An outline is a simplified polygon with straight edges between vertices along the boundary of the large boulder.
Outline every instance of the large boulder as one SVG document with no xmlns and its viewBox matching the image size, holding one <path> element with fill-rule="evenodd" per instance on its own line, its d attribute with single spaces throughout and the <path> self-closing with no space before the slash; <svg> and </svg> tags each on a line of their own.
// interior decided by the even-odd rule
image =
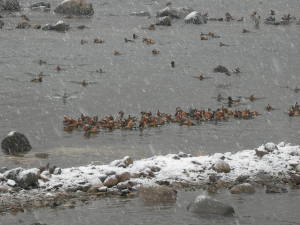
<svg viewBox="0 0 300 225">
<path fill-rule="evenodd" d="M 27 138 L 24 134 L 14 131 L 12 131 L 2 140 L 1 147 L 5 153 L 14 155 L 15 154 L 27 152 L 31 150 L 32 148 Z"/>
<path fill-rule="evenodd" d="M 156 22 L 156 25 L 171 26 L 171 17 L 167 16 L 163 16 L 165 17 L 159 17 Z"/>
<path fill-rule="evenodd" d="M 91 16 L 95 13 L 94 12 L 92 4 L 84 0 L 65 0 L 57 6 L 54 11 L 56 13 L 66 14 L 68 15 L 87 16 Z"/>
<path fill-rule="evenodd" d="M 190 13 L 184 18 L 185 23 L 199 24 L 203 24 L 207 23 L 208 18 L 207 17 L 206 15 L 200 15 L 202 14 L 196 11 L 194 11 Z"/>
<path fill-rule="evenodd" d="M 232 206 L 219 201 L 208 196 L 202 195 L 200 195 L 196 197 L 194 201 L 189 204 L 187 208 L 190 212 L 196 213 L 200 215 L 217 215 L 230 216 L 234 214 L 234 209 Z"/>
<path fill-rule="evenodd" d="M 15 11 L 20 11 L 21 8 L 18 0 L 0 0 L 0 10 Z"/>
</svg>

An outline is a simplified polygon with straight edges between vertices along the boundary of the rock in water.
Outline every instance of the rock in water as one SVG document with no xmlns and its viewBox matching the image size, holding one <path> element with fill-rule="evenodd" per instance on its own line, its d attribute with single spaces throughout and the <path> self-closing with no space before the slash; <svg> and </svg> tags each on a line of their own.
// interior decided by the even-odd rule
<svg viewBox="0 0 300 225">
<path fill-rule="evenodd" d="M 14 131 L 12 131 L 4 138 L 1 144 L 1 147 L 5 153 L 10 154 L 14 154 L 23 153 L 31 150 L 32 148 L 29 142 L 29 141 L 24 134 Z"/>
<path fill-rule="evenodd" d="M 20 11 L 20 7 L 21 8 L 18 0 L 0 0 L 0 10 L 15 11 Z"/>
<path fill-rule="evenodd" d="M 40 173 L 39 169 L 33 168 L 34 169 L 30 169 L 22 171 L 18 174 L 17 181 L 18 185 L 23 188 L 27 189 L 28 188 L 34 188 L 38 187 L 38 183 L 39 171 Z"/>
<path fill-rule="evenodd" d="M 57 13 L 65 14 L 69 15 L 86 16 L 92 16 L 94 13 L 93 7 L 91 3 L 89 3 L 84 0 L 65 0 L 55 8 L 54 12 Z"/>
<path fill-rule="evenodd" d="M 229 76 L 231 75 L 229 71 L 225 66 L 219 65 L 216 67 L 215 67 L 213 71 L 216 73 L 224 73 Z"/>
<path fill-rule="evenodd" d="M 215 215 L 232 216 L 234 213 L 234 209 L 233 207 L 229 205 L 212 198 L 208 196 L 202 195 L 198 195 L 195 200 L 188 205 L 187 209 L 191 212 L 196 213 L 202 215 L 211 215 L 211 214 Z"/>
<path fill-rule="evenodd" d="M 192 8 L 187 8 L 181 7 L 183 8 L 177 8 L 167 7 L 157 12 L 157 17 L 171 16 L 169 17 L 174 18 L 180 18 L 185 16 L 194 10 L 190 9 Z"/>
<path fill-rule="evenodd" d="M 200 15 L 202 14 L 196 11 L 194 11 L 190 13 L 185 17 L 185 20 L 184 18 L 185 23 L 199 24 L 203 24 L 207 23 L 207 17 L 204 15 Z"/>
<path fill-rule="evenodd" d="M 49 2 L 45 2 L 41 1 L 43 2 L 37 2 L 30 5 L 30 8 L 39 8 L 40 7 L 51 8 L 51 4 Z"/>
</svg>

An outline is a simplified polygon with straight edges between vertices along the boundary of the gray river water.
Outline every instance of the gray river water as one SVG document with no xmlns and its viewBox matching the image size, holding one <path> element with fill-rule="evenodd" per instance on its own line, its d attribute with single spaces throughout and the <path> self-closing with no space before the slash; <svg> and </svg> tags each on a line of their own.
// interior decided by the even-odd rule
<svg viewBox="0 0 300 225">
<path fill-rule="evenodd" d="M 154 32 L 142 28 L 154 23 L 154 18 L 130 16 L 133 11 L 148 10 L 153 16 L 158 9 L 163 8 L 167 1 L 157 1 L 143 0 L 123 1 L 113 0 L 111 1 L 94 1 L 95 15 L 91 18 L 63 19 L 73 27 L 67 33 L 48 32 L 33 29 L 19 30 L 13 29 L 20 20 L 19 16 L 3 14 L 5 26 L 0 32 L 0 137 L 4 137 L 10 130 L 17 130 L 26 134 L 33 147 L 32 151 L 24 157 L 9 157 L 0 152 L 0 165 L 12 168 L 17 166 L 35 167 L 49 163 L 62 167 L 82 165 L 95 161 L 106 163 L 126 155 L 138 159 L 158 154 L 176 153 L 182 151 L 196 155 L 218 152 L 235 151 L 255 147 L 269 141 L 275 142 L 286 141 L 296 145 L 300 143 L 300 117 L 291 118 L 286 113 L 290 105 L 300 101 L 299 94 L 285 87 L 300 87 L 300 26 L 295 24 L 287 26 L 268 26 L 262 24 L 259 30 L 255 29 L 249 18 L 252 11 L 257 10 L 264 19 L 272 8 L 281 15 L 289 13 L 293 16 L 300 17 L 300 5 L 298 0 L 278 0 L 274 1 L 238 0 L 172 1 L 174 6 L 188 6 L 201 11 L 207 11 L 211 17 L 224 17 L 225 12 L 230 12 L 235 17 L 245 16 L 246 22 L 209 22 L 205 25 L 186 25 L 182 19 L 174 20 L 171 27 L 158 27 Z M 64 133 L 62 121 L 64 115 L 78 117 L 81 113 L 103 116 L 109 114 L 115 115 L 122 109 L 126 114 L 139 115 L 140 111 L 159 111 L 173 113 L 178 105 L 187 110 L 191 107 L 215 108 L 223 106 L 214 99 L 219 94 L 226 96 L 248 96 L 253 95 L 265 98 L 254 102 L 247 102 L 241 107 L 259 111 L 262 115 L 252 120 L 231 120 L 217 124 L 207 123 L 192 127 L 183 127 L 171 124 L 160 128 L 128 131 L 101 132 L 96 136 L 88 139 L 80 132 Z M 185 203 L 182 196 L 177 205 L 159 208 L 141 206 L 138 200 L 103 200 L 84 207 L 61 211 L 42 210 L 25 214 L 27 219 L 33 215 L 44 218 L 52 224 L 135 224 L 199 224 L 198 218 L 188 215 L 183 208 Z M 258 194 L 233 200 L 242 214 L 241 222 L 247 224 L 295 224 L 300 218 L 295 218 L 296 198 L 299 203 L 299 191 L 281 196 Z M 63 17 L 51 13 L 24 11 L 33 24 L 55 23 Z M 240 67 L 242 74 L 229 76 L 212 72 L 213 68 L 220 64 L 230 68 Z M 214 32 L 222 38 L 205 41 L 200 40 L 200 32 Z M 41 72 L 46 75 L 42 83 L 33 83 L 29 81 Z M 201 72 L 213 78 L 201 81 L 191 77 Z M 147 45 L 141 42 L 143 37 L 149 37 L 156 41 L 155 45 Z M 124 38 L 131 38 L 134 32 L 140 37 L 133 43 L 125 43 Z M 96 83 L 83 87 L 73 82 L 84 80 Z M 50 158 L 40 159 L 33 156 L 39 152 L 48 153 Z M 279 109 L 271 112 L 265 112 L 264 107 L 268 104 Z M 93 44 L 94 37 L 105 40 L 104 44 Z M 20 217 L 4 217 L 12 224 Z M 86 25 L 90 29 L 78 30 L 77 25 Z M 160 50 L 160 54 L 155 56 L 151 53 L 154 48 Z M 228 43 L 230 47 L 219 47 L 219 42 Z M 254 32 L 244 34 L 240 31 L 245 28 Z M 121 51 L 121 55 L 113 56 L 113 50 Z M 62 97 L 65 92 L 71 96 L 64 101 Z M 88 44 L 80 45 L 81 39 L 88 40 Z M 210 219 L 200 224 L 215 224 Z M 57 64 L 63 69 L 59 73 L 55 69 Z M 171 60 L 175 61 L 175 68 L 170 67 Z M 51 0 L 52 7 L 60 2 Z M 47 64 L 38 65 L 41 58 Z M 187 197 L 196 193 L 181 193 Z M 97 73 L 101 67 L 106 73 Z M 22 5 L 28 5 L 28 1 L 21 1 Z M 237 224 L 235 220 L 227 223 Z"/>
</svg>

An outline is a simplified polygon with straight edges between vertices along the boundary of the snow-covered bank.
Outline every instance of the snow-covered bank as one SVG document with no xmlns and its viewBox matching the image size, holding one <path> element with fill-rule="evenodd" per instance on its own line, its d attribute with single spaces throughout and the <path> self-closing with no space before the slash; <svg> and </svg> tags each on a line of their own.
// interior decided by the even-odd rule
<svg viewBox="0 0 300 225">
<path fill-rule="evenodd" d="M 223 154 L 219 153 L 205 156 L 193 156 L 183 153 L 164 155 L 166 156 L 154 156 L 150 158 L 133 161 L 130 157 L 126 157 L 120 160 L 116 160 L 107 165 L 96 165 L 96 163 L 86 166 L 62 169 L 58 168 L 45 168 L 25 170 L 21 168 L 18 168 L 0 173 L 0 191 L 3 198 L 12 199 L 17 199 L 23 196 L 33 199 L 37 197 L 41 198 L 54 197 L 59 193 L 61 199 L 61 193 L 113 193 L 124 195 L 138 190 L 141 185 L 171 185 L 175 186 L 180 184 L 186 186 L 190 185 L 205 186 L 220 183 L 227 183 L 226 187 L 232 187 L 235 183 L 252 182 L 263 183 L 272 182 L 300 184 L 300 146 L 292 146 L 283 142 L 277 145 L 270 143 L 261 146 L 256 149 L 239 151 L 235 153 L 229 152 Z M 69 197 L 70 194 L 64 195 Z"/>
</svg>

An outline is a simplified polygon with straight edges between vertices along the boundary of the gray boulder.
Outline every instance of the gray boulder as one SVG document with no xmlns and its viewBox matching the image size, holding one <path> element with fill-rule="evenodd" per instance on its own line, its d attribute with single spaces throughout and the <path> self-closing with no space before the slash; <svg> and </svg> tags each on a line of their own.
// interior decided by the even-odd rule
<svg viewBox="0 0 300 225">
<path fill-rule="evenodd" d="M 32 168 L 34 169 L 30 169 L 22 171 L 18 174 L 17 181 L 18 185 L 23 188 L 27 189 L 30 188 L 34 188 L 38 187 L 38 179 L 40 170 L 36 168 Z"/>
<path fill-rule="evenodd" d="M 56 13 L 71 15 L 84 16 L 91 16 L 95 13 L 94 12 L 92 4 L 84 0 L 65 0 L 57 6 L 54 11 Z"/>
<path fill-rule="evenodd" d="M 15 11 L 20 11 L 21 8 L 18 0 L 0 0 L 0 10 Z"/>
<path fill-rule="evenodd" d="M 279 184 L 269 184 L 267 185 L 266 186 L 266 193 L 284 193 L 288 192 L 287 188 L 286 188 L 283 186 Z"/>
<path fill-rule="evenodd" d="M 6 154 L 15 154 L 27 152 L 31 150 L 32 148 L 29 142 L 29 141 L 24 134 L 14 131 L 12 131 L 2 140 L 1 147 Z"/>
<path fill-rule="evenodd" d="M 207 23 L 208 18 L 207 17 L 206 15 L 200 15 L 202 14 L 196 11 L 194 11 L 190 13 L 184 18 L 185 23 L 199 24 L 203 24 Z"/>
<path fill-rule="evenodd" d="M 70 28 L 69 24 L 64 23 L 61 19 L 60 21 L 59 21 L 55 24 L 54 25 L 48 24 L 47 24 L 41 28 L 43 29 L 41 30 L 49 31 L 54 30 L 52 31 L 64 32 L 70 29 Z"/>
<path fill-rule="evenodd" d="M 214 170 L 219 173 L 229 173 L 231 170 L 230 165 L 226 162 L 222 160 L 220 160 L 216 162 L 213 167 Z"/>
<path fill-rule="evenodd" d="M 18 176 L 20 172 L 24 171 L 24 169 L 20 167 L 18 168 L 12 169 L 7 171 L 3 174 L 6 179 L 10 179 L 16 181 Z"/>
<path fill-rule="evenodd" d="M 196 213 L 200 215 L 215 215 L 232 216 L 234 213 L 234 209 L 232 206 L 219 201 L 208 196 L 202 195 L 200 195 L 196 197 L 194 201 L 189 204 L 187 208 L 190 212 Z"/>
</svg>

